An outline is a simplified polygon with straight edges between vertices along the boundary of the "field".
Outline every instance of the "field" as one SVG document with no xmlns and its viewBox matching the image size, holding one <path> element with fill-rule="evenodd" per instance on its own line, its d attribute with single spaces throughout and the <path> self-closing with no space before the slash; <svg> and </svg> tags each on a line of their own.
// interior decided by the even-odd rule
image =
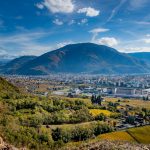
<svg viewBox="0 0 150 150">
<path fill-rule="evenodd" d="M 70 142 L 66 145 L 65 149 L 67 147 L 80 147 L 85 146 L 86 148 L 84 149 L 87 149 L 87 145 L 89 145 L 91 148 L 91 145 L 96 144 L 97 147 L 99 143 L 103 142 L 112 145 L 109 143 L 113 142 L 112 143 L 116 144 L 120 143 L 121 145 L 125 144 L 128 148 L 128 146 L 134 147 L 136 145 L 138 145 L 138 146 L 133 149 L 139 149 L 139 146 L 138 144 L 150 144 L 150 126 L 145 126 L 143 127 L 134 128 L 123 131 L 119 131 L 103 134 L 100 135 L 93 139 L 88 140 L 86 141 L 74 142 Z M 114 149 L 116 149 L 115 147 Z M 128 149 L 127 147 L 126 149 Z"/>
<path fill-rule="evenodd" d="M 130 102 L 133 106 L 136 100 L 126 100 L 120 99 L 119 104 L 115 103 L 109 103 L 109 101 L 119 101 L 116 99 L 109 99 L 103 102 L 101 106 L 97 104 L 92 104 L 90 98 L 71 98 L 67 97 L 59 96 L 48 95 L 47 97 L 39 97 L 32 95 L 27 95 L 22 93 L 15 87 L 3 79 L 0 83 L 0 117 L 1 121 L 0 126 L 0 137 L 5 137 L 5 141 L 17 147 L 20 147 L 26 145 L 27 148 L 32 149 L 52 149 L 56 148 L 75 143 L 79 145 L 85 143 L 89 144 L 89 142 L 102 142 L 107 141 L 116 143 L 117 141 L 122 142 L 127 141 L 130 145 L 130 141 L 133 144 L 146 143 L 144 144 L 150 143 L 150 126 L 138 128 L 128 129 L 121 131 L 112 132 L 117 123 L 123 124 L 122 119 L 124 120 L 126 116 L 125 115 L 124 111 L 118 111 L 116 107 L 128 108 L 128 113 L 134 113 L 139 117 L 140 114 L 144 114 L 146 118 L 142 117 L 147 124 L 147 117 L 149 117 L 150 113 L 149 111 L 145 109 L 133 108 L 126 105 Z M 138 101 L 140 106 L 141 107 L 144 105 L 144 101 Z M 97 116 L 102 113 L 108 117 L 101 116 Z M 145 104 L 149 105 L 146 101 Z M 135 107 L 139 107 L 136 104 Z"/>
<path fill-rule="evenodd" d="M 135 142 L 134 138 L 131 136 L 125 131 L 117 131 L 119 132 L 115 132 L 104 134 L 103 134 L 97 137 L 98 139 L 109 140 L 120 141 L 124 141 Z"/>
<path fill-rule="evenodd" d="M 121 105 L 126 106 L 124 105 L 129 105 L 134 107 L 145 108 L 150 109 L 150 101 L 146 101 L 134 99 L 128 99 L 114 98 L 107 98 L 109 97 L 105 98 L 106 102 L 110 101 L 111 102 L 118 102 L 116 101 L 121 100 L 121 102 L 119 102 Z"/>
<path fill-rule="evenodd" d="M 130 129 L 127 131 L 131 136 L 135 138 L 137 142 L 146 144 L 150 144 L 150 126 L 146 126 L 144 127 L 134 128 Z"/>
<path fill-rule="evenodd" d="M 102 113 L 107 116 L 110 116 L 111 114 L 111 112 L 107 110 L 94 109 L 90 109 L 90 112 L 94 117 Z"/>
<path fill-rule="evenodd" d="M 81 101 L 82 102 L 89 107 L 93 105 L 92 104 L 90 100 L 91 99 L 85 98 L 72 98 L 70 99 L 69 97 L 61 96 L 57 96 L 57 99 L 58 98 L 62 100 L 69 101 Z M 50 99 L 56 99 L 56 97 L 56 96 L 49 96 Z"/>
<path fill-rule="evenodd" d="M 101 139 L 106 140 L 121 141 L 136 142 L 146 144 L 150 144 L 150 126 L 143 126 L 145 127 L 132 128 L 125 131 L 120 131 L 108 133 L 100 135 L 96 138 L 97 140 Z"/>
<path fill-rule="evenodd" d="M 77 126 L 78 127 L 83 127 L 81 126 L 87 127 L 91 125 L 96 123 L 96 121 L 92 121 L 90 122 L 81 123 L 73 124 L 69 124 L 55 125 L 50 125 L 50 128 L 53 129 L 59 128 L 69 130 L 71 130 Z"/>
</svg>

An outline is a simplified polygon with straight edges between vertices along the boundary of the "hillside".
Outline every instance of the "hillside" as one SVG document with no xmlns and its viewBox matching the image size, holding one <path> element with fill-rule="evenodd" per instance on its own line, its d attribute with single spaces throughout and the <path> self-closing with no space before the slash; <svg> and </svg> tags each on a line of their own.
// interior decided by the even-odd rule
<svg viewBox="0 0 150 150">
<path fill-rule="evenodd" d="M 19 93 L 19 89 L 10 83 L 8 82 L 4 79 L 0 77 L 0 97 L 4 97 L 2 98 L 6 97 L 5 98 L 9 96 L 12 96 L 12 98 L 14 94 L 15 95 Z"/>
<path fill-rule="evenodd" d="M 16 73 L 16 69 L 17 70 L 21 67 L 26 63 L 36 58 L 36 56 L 22 56 L 18 58 L 16 58 L 10 61 L 6 64 L 1 67 L 2 72 L 6 74 L 15 74 Z"/>
<path fill-rule="evenodd" d="M 68 143 L 64 149 L 65 150 L 80 150 L 78 149 L 85 150 L 89 149 L 98 150 L 133 150 L 137 149 L 140 150 L 149 149 L 150 147 L 149 142 L 150 144 L 150 133 L 149 135 L 150 126 L 143 126 L 145 127 L 132 128 L 125 131 L 119 131 L 103 134 L 100 135 L 94 139 L 89 140 L 85 142 L 76 142 Z M 143 144 L 140 144 L 141 143 Z"/>
<path fill-rule="evenodd" d="M 137 59 L 144 61 L 149 65 L 150 65 L 150 52 L 141 52 L 137 53 L 129 53 L 129 55 Z"/>
<path fill-rule="evenodd" d="M 145 150 L 145 149 L 149 150 L 150 146 L 149 145 L 145 145 L 132 143 L 127 142 L 115 141 L 101 140 L 103 141 L 91 142 L 88 143 L 86 142 L 82 144 L 79 145 L 81 146 L 78 146 L 70 148 L 71 146 L 71 145 L 64 149 L 62 150 Z M 63 149 L 58 149 L 61 150 Z"/>
<path fill-rule="evenodd" d="M 40 149 L 49 150 L 68 149 L 91 149 L 110 150 L 114 149 L 119 148 L 123 150 L 128 148 L 133 149 L 137 149 L 142 150 L 143 146 L 144 145 L 136 144 L 137 140 L 139 143 L 148 144 L 150 143 L 149 138 L 149 133 L 150 127 L 148 126 L 136 128 L 133 128 L 130 130 L 115 133 L 113 124 L 115 118 L 111 118 L 108 114 L 105 118 L 105 114 L 101 114 L 101 112 L 110 113 L 118 113 L 118 109 L 114 110 L 115 106 L 109 105 L 109 102 L 106 101 L 102 103 L 102 106 L 98 105 L 97 106 L 89 99 L 76 98 L 60 97 L 53 96 L 45 97 L 40 97 L 29 95 L 25 95 L 21 94 L 16 96 L 19 92 L 17 88 L 8 82 L 4 79 L 0 78 L 0 141 L 0 146 L 5 147 L 9 150 L 14 146 L 14 147 L 31 149 L 35 150 Z M 114 138 L 114 140 L 120 136 L 122 137 L 120 143 L 111 141 L 106 142 L 102 137 L 108 136 Z M 127 110 L 130 114 L 133 110 L 137 112 L 136 115 L 143 114 L 146 109 L 138 109 L 144 107 L 140 107 L 136 109 Z M 125 140 L 129 141 L 127 143 L 119 144 Z M 147 114 L 144 115 L 149 116 L 150 111 L 146 110 Z M 135 140 L 135 145 L 129 143 Z M 104 110 L 103 106 L 106 106 L 107 110 Z M 120 111 L 119 116 L 124 114 Z M 126 136 L 125 132 L 131 135 Z M 149 147 L 146 144 L 144 147 Z M 132 136 L 134 138 L 132 141 Z M 147 137 L 146 139 L 142 137 Z M 127 104 L 125 107 L 127 108 Z"/>
<path fill-rule="evenodd" d="M 142 62 L 123 53 L 121 53 L 114 49 L 106 46 L 93 44 L 91 43 L 84 43 L 80 44 L 76 44 L 68 45 L 59 49 L 49 52 L 30 61 L 23 65 L 18 69 L 17 69 L 15 73 L 17 74 L 26 75 L 45 75 L 51 73 L 88 73 L 107 74 L 112 73 L 116 74 L 129 73 L 145 73 L 149 71 L 149 70 L 145 63 Z"/>
</svg>

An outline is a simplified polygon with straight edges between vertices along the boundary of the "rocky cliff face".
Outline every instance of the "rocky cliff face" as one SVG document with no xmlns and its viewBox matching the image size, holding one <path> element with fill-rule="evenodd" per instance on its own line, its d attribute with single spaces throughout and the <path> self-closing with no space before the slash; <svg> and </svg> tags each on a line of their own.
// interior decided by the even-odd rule
<svg viewBox="0 0 150 150">
<path fill-rule="evenodd" d="M 0 150 L 27 150 L 22 148 L 20 149 L 13 147 L 15 146 L 10 145 L 3 141 L 3 140 L 0 136 Z"/>
</svg>

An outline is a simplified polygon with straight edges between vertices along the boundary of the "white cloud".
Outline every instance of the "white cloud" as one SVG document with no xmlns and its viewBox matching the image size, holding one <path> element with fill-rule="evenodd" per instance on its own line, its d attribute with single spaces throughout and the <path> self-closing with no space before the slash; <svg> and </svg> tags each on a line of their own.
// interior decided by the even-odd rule
<svg viewBox="0 0 150 150">
<path fill-rule="evenodd" d="M 81 25 L 88 25 L 88 19 L 84 18 L 82 19 L 77 21 L 73 20 L 69 21 L 68 24 L 69 25 L 74 25 L 72 24 Z"/>
<path fill-rule="evenodd" d="M 74 20 L 70 20 L 72 21 L 69 21 L 68 25 L 72 25 L 76 23 L 76 21 Z"/>
<path fill-rule="evenodd" d="M 125 47 L 123 51 L 124 52 L 150 52 L 150 47 Z"/>
<path fill-rule="evenodd" d="M 129 5 L 129 10 L 134 10 L 142 8 L 147 5 L 147 3 L 150 1 L 148 0 L 130 0 L 129 3 L 130 7 Z"/>
<path fill-rule="evenodd" d="M 38 40 L 47 36 L 51 34 L 51 32 L 41 31 L 29 31 L 27 32 L 21 33 L 17 33 L 13 35 L 2 36 L 1 34 L 0 39 L 0 45 L 5 49 L 6 49 L 5 51 L 10 54 L 13 54 L 14 51 L 17 56 L 23 55 L 40 55 L 48 51 L 52 50 L 53 47 L 48 44 L 40 44 Z"/>
<path fill-rule="evenodd" d="M 143 40 L 146 44 L 150 44 L 150 38 L 146 38 L 148 39 L 143 39 Z"/>
<path fill-rule="evenodd" d="M 53 22 L 54 24 L 59 25 L 63 25 L 63 22 L 61 20 L 57 19 L 56 18 Z"/>
<path fill-rule="evenodd" d="M 146 37 L 150 37 L 150 34 L 147 34 Z"/>
<path fill-rule="evenodd" d="M 110 30 L 109 29 L 103 28 L 96 28 L 94 29 L 93 29 L 89 32 L 94 33 L 106 32 Z"/>
<path fill-rule="evenodd" d="M 103 28 L 96 28 L 94 29 L 90 30 L 92 31 L 88 31 L 93 34 L 92 41 L 93 43 L 95 41 L 98 34 L 99 33 L 105 32 L 109 31 L 109 29 Z"/>
<path fill-rule="evenodd" d="M 122 1 L 118 4 L 120 5 L 118 5 L 112 10 L 111 14 L 107 20 L 108 23 L 118 12 L 123 5 L 127 0 L 120 0 Z"/>
<path fill-rule="evenodd" d="M 56 48 L 60 48 L 70 44 L 71 44 L 75 43 L 71 41 L 66 41 L 64 42 L 58 43 L 56 46 Z"/>
<path fill-rule="evenodd" d="M 97 45 L 98 44 L 110 46 L 114 46 L 118 45 L 118 40 L 116 38 L 112 37 L 103 37 L 101 38 L 96 40 Z"/>
<path fill-rule="evenodd" d="M 4 36 L 0 35 L 0 56 L 3 55 L 7 54 L 15 56 L 14 55 L 14 54 L 17 56 L 30 55 L 34 55 L 38 56 L 47 52 L 51 51 L 69 44 L 73 44 L 74 42 L 67 40 L 69 41 L 64 41 L 57 44 L 58 42 L 56 44 L 52 44 L 49 42 L 47 42 L 43 43 L 38 41 L 45 39 L 45 37 L 51 36 L 54 32 L 45 30 L 39 31 L 32 31 L 28 30 L 28 31 L 20 33 L 21 32 L 11 35 L 6 35 Z"/>
<path fill-rule="evenodd" d="M 37 8 L 42 9 L 44 8 L 44 5 L 40 3 L 37 3 L 36 6 Z"/>
<path fill-rule="evenodd" d="M 133 21 L 133 23 L 141 25 L 150 25 L 150 21 Z"/>
<path fill-rule="evenodd" d="M 90 7 L 86 8 L 82 8 L 77 11 L 79 13 L 85 13 L 86 15 L 86 16 L 90 17 L 94 17 L 99 15 L 100 13 L 100 11 Z"/>
<path fill-rule="evenodd" d="M 7 49 L 5 49 L 2 47 L 0 47 L 0 59 L 13 59 L 17 57 L 17 55 L 16 54 L 10 55 L 7 51 Z"/>
<path fill-rule="evenodd" d="M 0 56 L 6 55 L 7 53 L 5 50 L 1 49 L 1 46 L 0 49 Z"/>
<path fill-rule="evenodd" d="M 46 7 L 50 12 L 55 13 L 72 13 L 74 9 L 74 5 L 72 1 L 73 0 L 43 0 L 45 1 L 41 3 L 36 6 L 41 9 L 42 8 L 43 10 L 43 7 Z"/>
<path fill-rule="evenodd" d="M 78 25 L 82 25 L 86 24 L 87 26 L 88 20 L 89 19 L 81 19 L 79 23 L 78 21 Z"/>
<path fill-rule="evenodd" d="M 83 24 L 87 23 L 89 21 L 86 19 L 82 19 L 81 22 Z"/>
</svg>

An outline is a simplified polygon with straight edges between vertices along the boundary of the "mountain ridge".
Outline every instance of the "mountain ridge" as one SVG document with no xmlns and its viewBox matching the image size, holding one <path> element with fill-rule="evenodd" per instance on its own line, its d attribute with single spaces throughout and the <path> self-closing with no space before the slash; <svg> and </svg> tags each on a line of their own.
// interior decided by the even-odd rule
<svg viewBox="0 0 150 150">
<path fill-rule="evenodd" d="M 141 60 L 145 62 L 149 65 L 150 65 L 150 52 L 136 52 L 134 53 L 128 53 L 129 55 L 137 59 Z"/>
<path fill-rule="evenodd" d="M 61 48 L 46 53 L 24 64 L 16 70 L 15 74 L 26 75 L 47 75 L 51 73 L 86 73 L 93 74 L 91 73 L 103 74 L 107 74 L 111 73 L 115 74 L 132 73 L 145 73 L 149 72 L 149 68 L 148 67 L 144 62 L 137 59 L 125 53 L 121 53 L 113 48 L 107 46 L 94 44 L 92 43 L 80 43 L 78 44 L 73 44 L 67 45 Z"/>
<path fill-rule="evenodd" d="M 22 56 L 17 58 L 16 58 L 10 61 L 1 67 L 1 68 L 3 71 L 1 72 L 4 72 L 6 74 L 15 74 L 17 69 L 20 69 L 18 68 L 23 67 L 21 66 L 28 62 L 36 58 L 36 56 Z"/>
</svg>

